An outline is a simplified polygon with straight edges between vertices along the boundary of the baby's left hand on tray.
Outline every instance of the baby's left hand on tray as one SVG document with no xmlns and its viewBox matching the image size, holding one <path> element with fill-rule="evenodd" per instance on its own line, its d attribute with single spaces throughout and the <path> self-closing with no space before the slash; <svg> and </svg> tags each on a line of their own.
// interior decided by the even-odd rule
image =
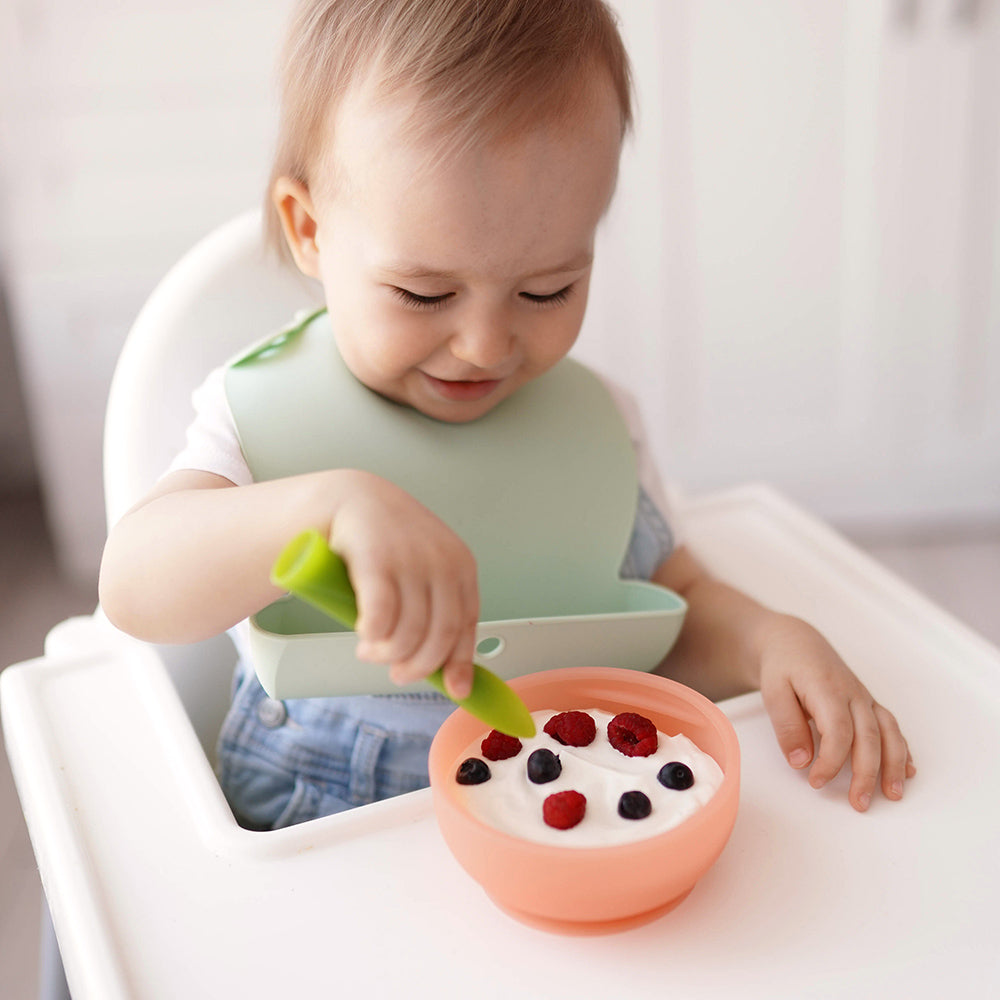
<svg viewBox="0 0 1000 1000">
<path fill-rule="evenodd" d="M 816 789 L 824 787 L 850 761 L 852 775 L 848 795 L 851 805 L 861 813 L 868 809 L 881 774 L 881 791 L 890 800 L 902 798 L 905 780 L 916 774 L 907 743 L 893 714 L 878 703 L 825 639 L 807 623 L 789 616 L 775 614 L 768 626 L 760 655 L 760 689 L 781 749 L 790 765 L 797 769 L 809 768 L 809 782 Z M 817 746 L 810 720 L 818 737 Z"/>
</svg>

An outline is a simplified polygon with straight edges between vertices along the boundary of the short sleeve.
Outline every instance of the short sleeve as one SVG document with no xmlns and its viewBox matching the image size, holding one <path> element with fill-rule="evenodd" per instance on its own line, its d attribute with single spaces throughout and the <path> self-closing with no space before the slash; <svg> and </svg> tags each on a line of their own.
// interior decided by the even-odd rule
<svg viewBox="0 0 1000 1000">
<path fill-rule="evenodd" d="M 171 472 L 186 469 L 209 472 L 222 476 L 238 486 L 249 485 L 253 480 L 240 446 L 235 426 L 226 400 L 224 380 L 225 368 L 221 367 L 214 370 L 191 395 L 196 417 L 187 429 L 185 446 L 174 458 L 167 471 Z"/>
</svg>

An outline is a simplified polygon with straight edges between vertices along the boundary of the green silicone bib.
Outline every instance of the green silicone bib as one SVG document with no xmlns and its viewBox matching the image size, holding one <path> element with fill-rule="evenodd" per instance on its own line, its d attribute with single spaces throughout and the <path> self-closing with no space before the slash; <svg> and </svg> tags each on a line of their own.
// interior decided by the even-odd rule
<svg viewBox="0 0 1000 1000">
<path fill-rule="evenodd" d="M 618 575 L 634 522 L 638 489 L 633 449 L 624 423 L 603 383 L 585 367 L 568 358 L 475 422 L 455 424 L 438 421 L 379 396 L 357 381 L 342 362 L 327 315 L 320 312 L 238 358 L 226 373 L 226 393 L 245 456 L 256 482 L 327 468 L 363 468 L 395 482 L 442 518 L 467 543 L 478 561 L 481 616 L 476 656 L 503 678 L 563 666 L 597 665 L 652 670 L 675 640 L 686 608 L 680 597 L 652 583 L 622 580 Z M 258 676 L 272 698 L 396 692 L 385 671 L 354 659 L 355 637 L 294 598 L 284 598 L 251 619 L 251 643 Z"/>
</svg>

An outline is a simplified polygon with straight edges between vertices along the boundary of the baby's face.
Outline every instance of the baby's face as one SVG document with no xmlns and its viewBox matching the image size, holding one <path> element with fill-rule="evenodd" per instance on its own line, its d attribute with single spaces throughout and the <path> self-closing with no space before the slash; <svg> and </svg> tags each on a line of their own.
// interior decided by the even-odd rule
<svg viewBox="0 0 1000 1000">
<path fill-rule="evenodd" d="M 405 103 L 375 104 L 366 93 L 353 93 L 340 108 L 334 126 L 335 141 L 321 162 L 321 170 L 333 171 L 333 184 L 314 184 L 308 200 L 316 224 L 315 251 L 306 268 L 322 281 L 340 351 L 353 374 L 375 391 L 438 419 L 457 423 L 477 418 L 566 355 L 578 336 L 586 305 L 596 229 L 614 188 L 620 144 L 620 118 L 610 84 L 585 123 L 541 130 L 497 148 L 476 148 L 431 166 L 432 145 L 399 136 L 410 109 Z"/>
</svg>

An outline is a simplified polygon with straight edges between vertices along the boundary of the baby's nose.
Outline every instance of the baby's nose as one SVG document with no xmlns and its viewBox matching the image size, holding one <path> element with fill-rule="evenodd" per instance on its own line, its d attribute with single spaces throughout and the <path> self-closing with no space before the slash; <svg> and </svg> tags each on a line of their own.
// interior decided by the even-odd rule
<svg viewBox="0 0 1000 1000">
<path fill-rule="evenodd" d="M 494 368 L 502 364 L 512 353 L 512 333 L 502 317 L 496 316 L 465 324 L 460 332 L 454 335 L 449 346 L 454 356 L 465 363 L 484 369 Z"/>
</svg>

